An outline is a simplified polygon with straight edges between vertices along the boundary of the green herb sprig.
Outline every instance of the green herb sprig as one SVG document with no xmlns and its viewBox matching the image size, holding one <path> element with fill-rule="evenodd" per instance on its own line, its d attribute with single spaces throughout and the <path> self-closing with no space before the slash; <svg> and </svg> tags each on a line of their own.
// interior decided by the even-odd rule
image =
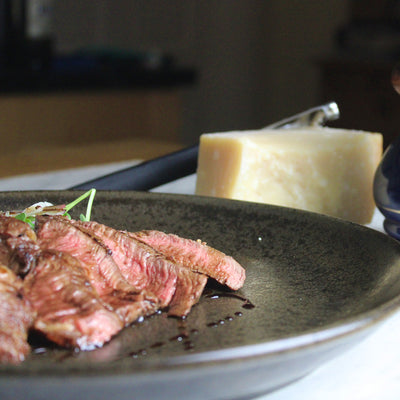
<svg viewBox="0 0 400 400">
<path fill-rule="evenodd" d="M 64 215 L 70 217 L 69 213 L 68 212 L 79 203 L 89 197 L 86 212 L 86 215 L 80 214 L 80 220 L 85 221 L 90 221 L 91 216 L 91 212 L 96 192 L 96 189 L 93 188 L 65 206 L 65 211 Z"/>
<path fill-rule="evenodd" d="M 36 217 L 38 215 L 62 215 L 71 218 L 69 211 L 78 204 L 89 197 L 86 212 L 86 214 L 80 214 L 80 220 L 85 221 L 90 221 L 94 198 L 97 190 L 93 188 L 88 191 L 80 196 L 76 199 L 66 205 L 57 205 L 55 206 L 49 203 L 38 203 L 31 206 L 27 208 L 21 212 L 17 211 L 10 211 L 1 214 L 8 216 L 13 216 L 17 219 L 23 221 L 27 223 L 33 228 L 34 228 Z"/>
</svg>

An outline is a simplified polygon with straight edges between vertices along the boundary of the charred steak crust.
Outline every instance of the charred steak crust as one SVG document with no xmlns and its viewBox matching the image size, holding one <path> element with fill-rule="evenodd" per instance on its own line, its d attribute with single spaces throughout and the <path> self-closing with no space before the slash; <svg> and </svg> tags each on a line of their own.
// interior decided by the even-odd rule
<svg viewBox="0 0 400 400">
<path fill-rule="evenodd" d="M 0 238 L 6 238 L 15 237 L 13 238 L 22 237 L 26 237 L 32 240 L 32 241 L 36 241 L 36 235 L 33 229 L 26 223 L 13 217 L 9 217 L 0 215 Z"/>
<path fill-rule="evenodd" d="M 21 277 L 23 277 L 31 270 L 35 268 L 36 258 L 40 254 L 41 250 L 38 244 L 34 241 L 26 237 L 19 237 L 17 238 L 10 238 L 5 241 L 5 244 L 8 250 L 9 254 L 9 260 L 8 265 L 15 273 Z"/>
<path fill-rule="evenodd" d="M 245 270 L 236 260 L 198 240 L 197 241 L 180 237 L 174 234 L 170 234 L 155 230 L 146 230 L 127 234 L 142 242 L 147 244 L 174 261 L 182 264 L 193 271 L 202 273 L 235 290 L 239 289 L 243 286 L 245 279 Z"/>
<path fill-rule="evenodd" d="M 80 221 L 71 222 L 76 226 L 98 236 L 112 251 L 113 257 L 125 278 L 140 291 L 149 296 L 157 298 L 159 308 L 168 308 L 168 314 L 182 317 L 187 315 L 194 304 L 198 302 L 207 280 L 206 276 L 195 273 L 187 269 L 180 264 L 168 259 L 148 245 L 137 240 L 126 233 L 93 221 L 84 222 Z"/>
<path fill-rule="evenodd" d="M 0 216 L 0 263 L 6 265 L 18 275 L 22 276 L 26 274 L 33 266 L 36 252 L 40 250 L 36 243 L 36 234 L 28 224 L 12 217 Z"/>
<path fill-rule="evenodd" d="M 35 315 L 28 301 L 21 296 L 22 280 L 18 277 L 6 266 L 0 264 L 0 363 L 5 363 L 18 364 L 24 360 L 30 351 L 30 347 L 27 341 L 28 331 L 33 322 Z"/>
<path fill-rule="evenodd" d="M 23 292 L 25 296 L 31 303 L 37 314 L 33 327 L 42 333 L 50 340 L 62 346 L 69 347 L 75 347 L 86 350 L 101 346 L 122 329 L 124 325 L 122 320 L 111 310 L 105 306 L 97 293 L 88 281 L 87 277 L 78 260 L 66 253 L 48 250 L 43 252 L 37 257 L 36 266 L 24 279 Z"/>
</svg>

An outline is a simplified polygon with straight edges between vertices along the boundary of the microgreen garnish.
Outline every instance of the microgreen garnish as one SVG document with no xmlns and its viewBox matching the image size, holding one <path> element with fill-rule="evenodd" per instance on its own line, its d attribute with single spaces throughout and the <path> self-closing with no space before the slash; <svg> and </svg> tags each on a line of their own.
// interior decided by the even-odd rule
<svg viewBox="0 0 400 400">
<path fill-rule="evenodd" d="M 65 206 L 65 216 L 69 216 L 68 212 L 71 209 L 76 205 L 88 197 L 89 197 L 86 213 L 86 215 L 81 214 L 79 218 L 83 221 L 90 221 L 91 213 L 92 208 L 94 199 L 96 193 L 96 189 L 90 189 L 90 190 L 79 197 L 70 203 Z"/>
<path fill-rule="evenodd" d="M 91 189 L 83 194 L 73 201 L 66 205 L 53 205 L 47 202 L 42 202 L 31 205 L 33 206 L 28 207 L 22 211 L 12 211 L 0 212 L 0 215 L 10 216 L 14 217 L 19 220 L 23 221 L 27 223 L 33 228 L 34 228 L 36 216 L 39 215 L 61 215 L 66 216 L 70 218 L 69 211 L 79 203 L 89 197 L 85 216 L 82 213 L 79 218 L 83 221 L 90 221 L 92 208 L 94 199 L 96 193 L 96 189 Z"/>
<path fill-rule="evenodd" d="M 19 220 L 23 221 L 27 223 L 32 227 L 30 228 L 34 228 L 35 222 L 35 217 L 33 216 L 28 216 L 24 213 L 21 213 L 15 216 L 15 218 Z"/>
</svg>

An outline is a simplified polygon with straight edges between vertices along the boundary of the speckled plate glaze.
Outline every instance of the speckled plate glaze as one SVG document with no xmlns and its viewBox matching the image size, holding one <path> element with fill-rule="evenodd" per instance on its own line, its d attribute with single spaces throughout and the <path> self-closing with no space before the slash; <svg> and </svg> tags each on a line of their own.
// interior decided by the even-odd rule
<svg viewBox="0 0 400 400">
<path fill-rule="evenodd" d="M 195 239 L 199 238 L 236 258 L 247 270 L 247 280 L 242 290 L 234 293 L 212 283 L 185 321 L 168 318 L 163 312 L 125 329 L 107 345 L 92 352 L 74 352 L 53 348 L 44 349 L 36 337 L 31 339 L 36 348 L 30 358 L 18 367 L 0 366 L 0 399 L 9 399 L 97 399 L 247 399 L 269 392 L 300 378 L 331 358 L 360 341 L 386 317 L 398 309 L 400 302 L 400 245 L 393 239 L 364 227 L 320 215 L 266 205 L 193 196 L 127 192 L 97 192 L 92 218 L 117 228 L 133 230 L 158 229 Z M 0 210 L 22 208 L 37 201 L 48 200 L 54 203 L 65 203 L 77 197 L 77 192 L 34 192 L 0 193 Z"/>
</svg>

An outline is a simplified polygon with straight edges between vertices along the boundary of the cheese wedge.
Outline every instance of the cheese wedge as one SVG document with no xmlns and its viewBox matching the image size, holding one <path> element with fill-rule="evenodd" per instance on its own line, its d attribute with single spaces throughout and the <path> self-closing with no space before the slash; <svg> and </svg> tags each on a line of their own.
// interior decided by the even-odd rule
<svg viewBox="0 0 400 400">
<path fill-rule="evenodd" d="M 370 223 L 375 209 L 372 186 L 374 174 L 382 155 L 383 136 L 379 133 L 320 127 L 303 129 L 247 131 L 201 134 L 196 185 L 196 194 L 273 204 L 316 212 L 341 218 L 362 224 Z"/>
</svg>

